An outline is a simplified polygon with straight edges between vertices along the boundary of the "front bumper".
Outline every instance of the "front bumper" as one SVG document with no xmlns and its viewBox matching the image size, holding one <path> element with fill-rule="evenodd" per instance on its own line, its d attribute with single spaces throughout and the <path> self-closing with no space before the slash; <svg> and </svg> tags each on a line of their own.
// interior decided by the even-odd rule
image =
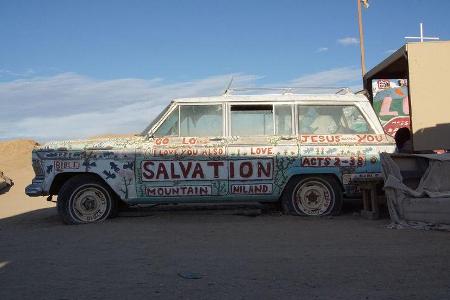
<svg viewBox="0 0 450 300">
<path fill-rule="evenodd" d="M 29 196 L 34 197 L 41 196 L 45 196 L 46 194 L 42 187 L 43 185 L 43 181 L 37 181 L 33 180 L 33 182 L 25 188 L 25 193 Z"/>
</svg>

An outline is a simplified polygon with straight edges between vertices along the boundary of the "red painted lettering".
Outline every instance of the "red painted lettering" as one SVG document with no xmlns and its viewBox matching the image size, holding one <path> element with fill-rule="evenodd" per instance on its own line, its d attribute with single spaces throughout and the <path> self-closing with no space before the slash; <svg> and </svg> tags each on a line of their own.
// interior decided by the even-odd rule
<svg viewBox="0 0 450 300">
<path fill-rule="evenodd" d="M 196 139 L 194 138 L 188 138 L 190 139 L 183 138 L 182 141 L 183 144 L 196 144 Z"/>
<path fill-rule="evenodd" d="M 157 172 L 156 177 L 158 180 L 161 174 L 162 175 L 164 176 L 164 179 L 169 179 L 169 178 L 165 165 L 163 163 L 159 163 Z"/>
<path fill-rule="evenodd" d="M 303 160 L 302 165 L 305 166 L 310 166 L 310 162 L 308 158 L 306 156 Z"/>
<path fill-rule="evenodd" d="M 365 141 L 366 140 L 366 136 L 368 135 L 357 135 L 358 141 L 356 142 L 360 143 Z"/>
<path fill-rule="evenodd" d="M 167 138 L 158 138 L 155 140 L 155 144 L 159 145 L 163 144 L 167 144 L 169 143 L 169 139 Z"/>
<path fill-rule="evenodd" d="M 229 170 L 229 176 L 230 178 L 234 178 L 235 174 L 234 169 L 234 162 L 232 161 L 230 161 Z"/>
<path fill-rule="evenodd" d="M 214 170 L 214 178 L 218 178 L 219 176 L 219 166 L 223 166 L 224 164 L 223 162 L 219 161 L 216 161 L 212 162 L 208 162 L 207 165 L 209 166 L 213 166 Z"/>
<path fill-rule="evenodd" d="M 251 177 L 253 173 L 253 169 L 252 164 L 251 162 L 242 162 L 240 165 L 240 176 L 244 178 L 246 178 Z"/>
<path fill-rule="evenodd" d="M 340 164 L 341 161 L 340 158 L 336 157 L 335 159 L 334 166 L 340 166 L 341 162 Z"/>
<path fill-rule="evenodd" d="M 257 173 L 259 178 L 263 177 L 262 175 L 264 172 L 265 177 L 270 177 L 271 173 L 271 163 L 269 162 L 266 163 L 266 168 L 264 168 L 263 164 L 260 162 L 258 162 L 257 165 Z"/>
<path fill-rule="evenodd" d="M 259 154 L 257 155 L 264 154 L 269 154 L 267 155 L 273 154 L 272 147 L 261 147 L 253 148 L 252 146 L 251 150 L 251 154 Z"/>
<path fill-rule="evenodd" d="M 318 162 L 318 166 L 322 166 L 322 161 L 325 159 L 323 157 L 319 157 L 317 158 Z"/>
<path fill-rule="evenodd" d="M 338 137 L 334 136 L 326 136 L 326 141 L 331 143 L 335 142 Z"/>
<path fill-rule="evenodd" d="M 147 179 L 153 179 L 154 175 L 154 173 L 150 168 L 149 170 L 149 166 L 153 166 L 155 164 L 151 161 L 145 161 L 142 167 L 143 169 L 143 176 Z"/>
<path fill-rule="evenodd" d="M 171 171 L 171 177 L 172 179 L 176 179 L 180 178 L 180 175 L 175 173 L 175 167 L 174 163 L 171 163 L 170 167 Z"/>
<path fill-rule="evenodd" d="M 192 166 L 192 162 L 188 162 L 186 168 L 183 162 L 179 162 L 180 167 L 182 172 L 183 177 L 186 178 L 187 178 L 188 175 Z"/>
<path fill-rule="evenodd" d="M 358 157 L 358 161 L 357 166 L 360 167 L 364 165 L 364 163 L 365 159 L 362 157 Z"/>
<path fill-rule="evenodd" d="M 197 178 L 195 177 L 199 176 L 201 180 L 202 179 L 205 177 L 203 171 L 202 167 L 201 167 L 200 163 L 197 162 L 195 166 L 192 174 L 192 178 Z"/>
</svg>

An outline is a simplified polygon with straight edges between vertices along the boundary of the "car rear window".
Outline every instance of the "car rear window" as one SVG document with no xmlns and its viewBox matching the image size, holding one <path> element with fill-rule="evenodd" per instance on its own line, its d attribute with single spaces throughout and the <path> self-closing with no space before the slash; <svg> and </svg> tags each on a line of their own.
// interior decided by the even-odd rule
<svg viewBox="0 0 450 300">
<path fill-rule="evenodd" d="M 356 106 L 350 105 L 298 105 L 298 127 L 300 134 L 343 134 L 366 133 L 375 133 L 371 127 L 361 112 Z"/>
</svg>

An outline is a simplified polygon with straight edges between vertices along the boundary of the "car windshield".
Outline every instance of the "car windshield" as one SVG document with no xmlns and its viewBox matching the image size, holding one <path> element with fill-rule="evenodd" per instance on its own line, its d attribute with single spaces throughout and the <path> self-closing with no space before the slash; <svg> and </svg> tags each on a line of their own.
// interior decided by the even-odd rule
<svg viewBox="0 0 450 300">
<path fill-rule="evenodd" d="M 139 135 L 144 136 L 146 136 L 149 132 L 151 128 L 155 125 L 158 120 L 160 120 L 163 115 L 167 112 L 170 107 L 172 103 L 171 103 L 165 107 L 153 120 Z"/>
</svg>

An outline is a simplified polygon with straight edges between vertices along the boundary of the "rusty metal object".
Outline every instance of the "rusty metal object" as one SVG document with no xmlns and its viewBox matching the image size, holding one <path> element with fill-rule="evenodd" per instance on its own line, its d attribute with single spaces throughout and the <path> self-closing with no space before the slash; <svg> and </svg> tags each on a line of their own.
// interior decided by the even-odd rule
<svg viewBox="0 0 450 300">
<path fill-rule="evenodd" d="M 0 191 L 4 191 L 2 190 L 7 189 L 14 185 L 13 181 L 2 172 L 0 170 Z"/>
</svg>

